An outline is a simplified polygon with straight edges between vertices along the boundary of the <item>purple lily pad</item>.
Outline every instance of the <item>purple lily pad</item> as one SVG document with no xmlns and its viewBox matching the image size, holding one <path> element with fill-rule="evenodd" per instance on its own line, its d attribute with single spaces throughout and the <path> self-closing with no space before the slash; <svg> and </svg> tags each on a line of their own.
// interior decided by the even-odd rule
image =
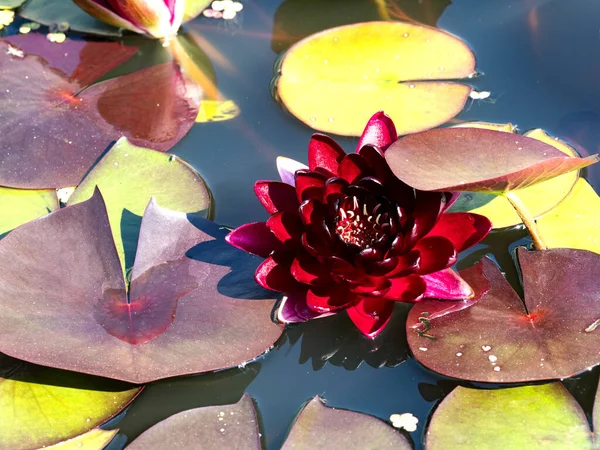
<svg viewBox="0 0 600 450">
<path fill-rule="evenodd" d="M 233 405 L 211 406 L 184 411 L 174 415 L 160 422 L 143 433 L 125 448 L 129 450 L 139 449 L 144 450 L 163 450 L 167 444 L 170 450 L 182 450 L 196 448 L 201 448 L 205 450 L 236 449 L 260 450 L 262 447 L 259 433 L 258 420 L 252 399 L 248 394 L 244 394 L 239 402 Z"/>
<path fill-rule="evenodd" d="M 503 276 L 497 266 L 487 259 L 482 260 L 478 265 L 462 271 L 461 275 L 476 291 L 489 282 L 489 290 L 471 307 L 435 318 L 426 314 L 439 308 L 439 301 L 429 300 L 416 304 L 410 312 L 407 322 L 408 343 L 417 360 L 432 370 L 450 377 L 482 382 L 504 383 L 567 378 L 600 363 L 600 330 L 590 331 L 590 327 L 600 316 L 600 283 L 597 278 L 600 271 L 600 255 L 585 250 L 557 249 L 542 251 L 527 251 L 519 248 L 518 255 L 522 273 L 525 295 L 524 303 Z M 421 335 L 426 330 L 429 337 Z"/>
<path fill-rule="evenodd" d="M 282 448 L 283 450 L 296 449 L 310 449 L 345 450 L 355 448 L 380 448 L 393 448 L 403 450 L 408 450 L 412 447 L 406 438 L 400 433 L 380 420 L 368 415 L 350 411 L 325 407 L 320 397 L 315 397 L 306 405 L 297 418 Z"/>
<path fill-rule="evenodd" d="M 0 275 L 0 352 L 37 364 L 139 383 L 180 375 L 212 371 L 242 364 L 265 352 L 280 336 L 281 328 L 269 320 L 274 300 L 262 300 L 267 292 L 256 286 L 250 275 L 258 264 L 258 260 L 226 244 L 224 240 L 225 231 L 211 221 L 163 209 L 151 200 L 143 216 L 137 252 L 128 293 L 112 235 L 105 205 L 97 189 L 91 199 L 55 212 L 17 228 L 0 242 L 0 263 L 5 268 Z"/>
<path fill-rule="evenodd" d="M 0 93 L 0 132 L 3 137 L 3 151 L 0 157 L 0 185 L 22 188 L 51 188 L 77 185 L 90 167 L 113 141 L 125 135 L 133 144 L 166 152 L 188 132 L 197 116 L 201 94 L 200 89 L 183 75 L 175 63 L 169 62 L 93 85 L 103 75 L 132 56 L 136 49 L 115 43 L 71 41 L 52 47 L 37 33 L 0 40 L 0 71 L 5 87 Z"/>
<path fill-rule="evenodd" d="M 600 160 L 598 155 L 592 155 L 586 158 L 577 158 L 569 156 L 550 145 L 532 138 L 494 130 L 471 128 L 446 128 L 432 130 L 405 136 L 390 146 L 385 155 L 387 161 L 396 176 L 414 188 L 427 191 L 468 191 L 498 193 L 523 188 L 587 166 Z"/>
</svg>

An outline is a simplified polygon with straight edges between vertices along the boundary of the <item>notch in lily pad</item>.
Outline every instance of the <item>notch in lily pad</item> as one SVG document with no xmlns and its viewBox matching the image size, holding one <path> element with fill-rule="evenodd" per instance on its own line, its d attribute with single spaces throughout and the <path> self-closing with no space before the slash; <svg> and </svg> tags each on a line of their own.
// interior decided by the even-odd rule
<svg viewBox="0 0 600 450">
<path fill-rule="evenodd" d="M 130 283 L 126 283 L 114 242 L 106 207 L 99 190 L 90 199 L 62 209 L 17 228 L 0 242 L 0 258 L 5 268 L 0 276 L 0 351 L 16 358 L 42 365 L 139 383 L 180 375 L 218 370 L 246 363 L 268 350 L 281 335 L 281 328 L 270 321 L 270 313 L 274 302 L 253 281 L 250 275 L 259 263 L 256 259 L 226 244 L 224 240 L 225 231 L 211 221 L 164 209 L 151 200 L 143 217 L 136 256 Z"/>
<path fill-rule="evenodd" d="M 461 276 L 476 290 L 476 304 L 459 311 L 445 311 L 443 301 L 426 300 L 415 305 L 409 314 L 407 321 L 408 343 L 416 359 L 431 370 L 449 377 L 480 382 L 506 383 L 567 378 L 600 364 L 600 330 L 590 330 L 590 326 L 600 317 L 600 283 L 597 278 L 600 271 L 600 255 L 586 250 L 566 249 L 554 249 L 542 251 L 528 251 L 520 247 L 517 252 L 522 274 L 524 297 L 522 301 L 495 264 L 486 258 L 471 268 L 461 271 Z M 420 332 L 423 326 L 420 317 L 428 317 L 428 334 L 435 339 L 425 339 Z"/>
<path fill-rule="evenodd" d="M 392 118 L 400 135 L 425 130 L 445 123 L 461 111 L 471 91 L 471 86 L 450 80 L 467 78 L 475 74 L 475 58 L 468 46 L 458 38 L 440 30 L 417 24 L 375 21 L 337 27 L 307 37 L 290 48 L 284 56 L 279 68 L 276 84 L 278 98 L 293 115 L 313 129 L 340 135 L 359 136 L 370 117 L 378 111 L 385 110 Z"/>
</svg>

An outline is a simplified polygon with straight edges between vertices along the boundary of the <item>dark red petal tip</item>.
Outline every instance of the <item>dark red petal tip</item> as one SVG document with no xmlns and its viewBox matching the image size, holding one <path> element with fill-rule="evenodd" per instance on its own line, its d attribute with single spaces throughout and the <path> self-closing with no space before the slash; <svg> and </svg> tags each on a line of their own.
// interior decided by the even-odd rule
<svg viewBox="0 0 600 450">
<path fill-rule="evenodd" d="M 394 142 L 398 139 L 396 128 L 391 118 L 382 111 L 379 111 L 373 115 L 367 124 L 360 138 L 357 148 L 358 153 L 362 147 L 369 145 L 380 149 L 384 151 Z"/>
</svg>

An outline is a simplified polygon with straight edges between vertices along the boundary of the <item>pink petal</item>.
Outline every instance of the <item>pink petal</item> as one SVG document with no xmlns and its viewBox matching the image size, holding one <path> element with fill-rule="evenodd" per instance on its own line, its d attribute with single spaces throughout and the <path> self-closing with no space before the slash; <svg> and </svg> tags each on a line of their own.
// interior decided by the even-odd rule
<svg viewBox="0 0 600 450">
<path fill-rule="evenodd" d="M 360 138 L 357 148 L 357 153 L 364 146 L 369 145 L 378 148 L 384 152 L 389 146 L 398 139 L 398 137 L 395 126 L 391 118 L 382 111 L 379 111 L 373 115 L 367 124 Z"/>
<path fill-rule="evenodd" d="M 366 336 L 372 339 L 381 333 L 390 320 L 393 310 L 393 302 L 380 299 L 374 299 L 364 298 L 355 305 L 347 309 L 348 315 L 357 328 Z"/>
<path fill-rule="evenodd" d="M 279 156 L 276 160 L 277 168 L 282 182 L 290 185 L 295 187 L 295 178 L 294 178 L 296 170 L 303 170 L 308 169 L 308 166 L 290 158 Z"/>
<path fill-rule="evenodd" d="M 245 224 L 230 232 L 225 238 L 228 243 L 244 251 L 266 258 L 274 251 L 282 249 L 282 245 L 270 231 L 265 222 L 257 222 L 253 223 Z"/>
<path fill-rule="evenodd" d="M 427 235 L 427 237 L 434 236 L 442 236 L 451 241 L 458 253 L 476 244 L 486 237 L 492 228 L 492 222 L 486 217 L 481 215 L 470 213 L 444 213 L 432 229 Z"/>
<path fill-rule="evenodd" d="M 292 292 L 302 290 L 303 288 L 292 276 L 290 272 L 291 260 L 276 258 L 274 256 L 270 256 L 256 269 L 255 276 L 256 282 L 261 286 L 266 289 L 279 292 Z"/>
<path fill-rule="evenodd" d="M 426 283 L 419 275 L 411 275 L 403 277 L 389 279 L 392 283 L 390 289 L 386 292 L 384 297 L 389 300 L 414 303 L 422 299 L 426 290 Z"/>
<path fill-rule="evenodd" d="M 296 198 L 296 192 L 293 187 L 285 183 L 273 181 L 256 181 L 254 189 L 255 193 L 261 203 L 265 208 L 269 214 L 274 214 L 281 211 L 296 212 L 300 204 Z"/>
<path fill-rule="evenodd" d="M 434 273 L 421 276 L 427 285 L 424 297 L 429 298 L 447 300 L 461 300 L 468 299 L 474 296 L 474 292 L 470 285 L 465 281 L 455 272 L 449 268 Z"/>
<path fill-rule="evenodd" d="M 326 317 L 335 314 L 334 312 L 323 313 L 319 313 L 309 308 L 306 302 L 306 292 L 293 292 L 295 293 L 290 293 L 283 297 L 277 309 L 277 320 L 281 323 L 294 323 L 303 322 L 314 319 Z"/>
<path fill-rule="evenodd" d="M 457 253 L 451 241 L 441 236 L 429 236 L 420 240 L 414 248 L 420 253 L 419 267 L 418 274 L 428 274 L 437 272 L 453 265 L 456 261 Z"/>
<path fill-rule="evenodd" d="M 309 144 L 308 155 L 309 170 L 324 173 L 329 177 L 337 176 L 339 164 L 346 155 L 343 149 L 330 137 L 320 134 L 314 134 Z"/>
</svg>

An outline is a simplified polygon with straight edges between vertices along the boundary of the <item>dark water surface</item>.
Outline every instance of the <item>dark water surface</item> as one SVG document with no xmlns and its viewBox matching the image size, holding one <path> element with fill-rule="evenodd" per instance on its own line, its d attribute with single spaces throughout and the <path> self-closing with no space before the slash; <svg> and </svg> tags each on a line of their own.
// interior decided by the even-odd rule
<svg viewBox="0 0 600 450">
<path fill-rule="evenodd" d="M 434 405 L 457 384 L 422 368 L 407 351 L 403 324 L 405 309 L 401 308 L 381 339 L 371 342 L 359 336 L 344 316 L 292 327 L 274 349 L 254 364 L 217 373 L 167 380 L 151 384 L 125 413 L 111 423 L 122 431 L 109 448 L 118 449 L 153 424 L 177 412 L 200 406 L 235 403 L 245 390 L 255 398 L 263 426 L 263 437 L 268 450 L 280 447 L 288 429 L 302 404 L 317 394 L 325 398 L 328 405 L 368 413 L 387 420 L 392 413 L 410 412 L 419 417 L 419 429 L 410 435 L 419 449 L 427 419 Z M 490 99 L 469 103 L 457 121 L 513 122 L 522 131 L 539 127 L 572 143 L 582 154 L 596 153 L 600 138 L 600 3 L 593 0 L 407 0 L 397 2 L 410 16 L 448 31 L 466 40 L 476 54 L 478 71 L 483 75 L 471 81 L 478 91 L 491 91 Z M 333 26 L 377 18 L 374 2 L 353 0 L 325 0 L 245 1 L 242 13 L 232 22 L 201 18 L 186 26 L 206 39 L 204 47 L 215 69 L 219 91 L 238 104 L 242 112 L 236 120 L 198 125 L 172 150 L 192 163 L 201 172 L 215 196 L 215 221 L 231 226 L 268 218 L 252 192 L 255 179 L 277 179 L 275 156 L 284 155 L 305 162 L 308 142 L 313 131 L 285 112 L 274 102 L 270 88 L 273 68 L 282 50 L 304 35 Z M 513 282 L 517 278 L 510 254 L 517 242 L 528 243 L 524 232 L 518 230 L 492 236 L 461 259 L 458 268 L 467 267 L 489 252 Z M 599 369 L 565 382 L 590 415 Z M 597 191 L 600 187 L 600 167 L 590 170 L 590 178 Z M 346 151 L 354 151 L 356 139 L 339 139 Z"/>
</svg>

